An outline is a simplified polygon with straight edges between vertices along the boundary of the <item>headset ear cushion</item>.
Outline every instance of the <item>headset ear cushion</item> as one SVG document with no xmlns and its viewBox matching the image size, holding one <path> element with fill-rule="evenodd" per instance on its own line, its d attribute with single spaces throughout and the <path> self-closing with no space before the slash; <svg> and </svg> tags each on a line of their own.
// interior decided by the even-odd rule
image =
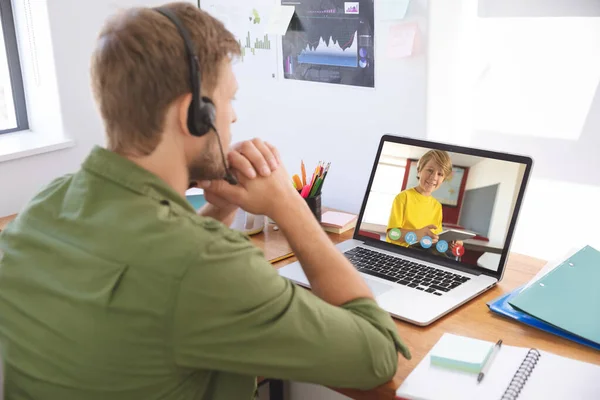
<svg viewBox="0 0 600 400">
<path fill-rule="evenodd" d="M 199 105 L 193 99 L 188 110 L 188 121 L 187 119 L 188 128 L 191 134 L 198 137 L 202 136 L 208 133 L 214 125 L 216 114 L 214 104 L 208 97 L 203 97 Z"/>
<path fill-rule="evenodd" d="M 192 101 L 189 106 L 188 110 L 187 121 L 187 126 L 190 133 L 194 136 L 200 136 L 198 133 L 198 127 L 196 123 L 197 119 L 196 118 L 196 109 L 197 109 L 193 101 Z"/>
<path fill-rule="evenodd" d="M 198 108 L 196 108 L 196 125 L 198 133 L 198 137 L 208 133 L 214 125 L 216 116 L 216 110 L 213 102 L 207 97 L 203 97 L 201 102 Z"/>
<path fill-rule="evenodd" d="M 206 97 L 202 97 L 201 112 L 202 116 L 207 119 L 207 123 L 210 125 L 214 125 L 214 122 L 216 118 L 216 110 L 215 106 L 213 102 L 210 98 Z"/>
</svg>

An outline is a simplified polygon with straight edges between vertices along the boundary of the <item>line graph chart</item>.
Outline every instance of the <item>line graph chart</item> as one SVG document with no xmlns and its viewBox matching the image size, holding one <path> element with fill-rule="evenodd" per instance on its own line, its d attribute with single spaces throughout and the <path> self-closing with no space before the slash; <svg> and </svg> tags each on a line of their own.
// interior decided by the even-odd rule
<svg viewBox="0 0 600 400">
<path fill-rule="evenodd" d="M 354 32 L 351 38 L 344 43 L 337 42 L 330 36 L 327 42 L 321 36 L 317 45 L 313 47 L 308 43 L 305 48 L 298 56 L 298 63 L 302 64 L 304 63 L 348 67 L 358 67 L 358 47 L 357 32 Z"/>
<path fill-rule="evenodd" d="M 374 17 L 372 0 L 349 2 L 342 0 L 281 0 L 282 5 L 295 5 L 295 13 L 285 34 L 282 38 L 283 71 L 285 79 L 307 80 L 311 81 L 369 87 L 374 87 Z"/>
</svg>

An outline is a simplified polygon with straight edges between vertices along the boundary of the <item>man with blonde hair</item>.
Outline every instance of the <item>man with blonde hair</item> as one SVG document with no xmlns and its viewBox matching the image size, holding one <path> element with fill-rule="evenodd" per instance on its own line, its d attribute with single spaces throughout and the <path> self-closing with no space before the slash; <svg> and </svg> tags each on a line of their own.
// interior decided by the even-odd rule
<svg viewBox="0 0 600 400">
<path fill-rule="evenodd" d="M 327 237 L 306 204 L 293 187 L 274 147 L 257 139 L 236 144 L 227 152 L 228 168 L 221 148 L 230 149 L 230 126 L 237 119 L 231 103 L 238 88 L 230 62 L 241 51 L 235 39 L 220 22 L 188 3 L 171 3 L 158 9 L 132 8 L 109 20 L 100 34 L 92 59 L 92 86 L 106 128 L 107 148 L 95 147 L 77 172 L 54 180 L 34 198 L 0 236 L 0 342 L 5 368 L 5 390 L 9 399 L 145 399 L 249 399 L 255 392 L 256 376 L 311 382 L 339 388 L 371 389 L 387 382 L 395 376 L 400 356 L 411 357 L 389 315 L 378 307 L 367 284 Z M 274 218 L 290 243 L 312 285 L 312 292 L 299 288 L 280 276 L 246 236 L 227 227 L 238 207 Z M 184 197 L 191 181 L 203 187 L 209 204 L 197 213 Z"/>
</svg>

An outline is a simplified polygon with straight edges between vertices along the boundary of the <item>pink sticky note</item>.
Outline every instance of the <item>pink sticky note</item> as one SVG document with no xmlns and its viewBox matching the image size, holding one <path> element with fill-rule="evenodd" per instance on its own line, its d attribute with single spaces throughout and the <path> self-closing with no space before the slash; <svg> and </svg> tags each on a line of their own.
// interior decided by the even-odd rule
<svg viewBox="0 0 600 400">
<path fill-rule="evenodd" d="M 356 219 L 358 217 L 355 215 L 346 213 L 330 211 L 328 211 L 322 214 L 321 221 L 322 225 L 337 227 L 342 227 Z"/>
<path fill-rule="evenodd" d="M 415 49 L 415 44 L 419 30 L 417 23 L 414 22 L 410 23 L 402 23 L 391 26 L 388 37 L 387 50 L 387 57 L 390 59 L 396 59 L 408 57 L 412 55 Z"/>
</svg>

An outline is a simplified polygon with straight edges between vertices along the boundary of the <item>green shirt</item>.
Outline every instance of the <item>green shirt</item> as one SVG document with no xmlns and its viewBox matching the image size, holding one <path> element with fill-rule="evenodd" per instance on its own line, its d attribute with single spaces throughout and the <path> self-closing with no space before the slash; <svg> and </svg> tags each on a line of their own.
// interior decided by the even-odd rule
<svg viewBox="0 0 600 400">
<path fill-rule="evenodd" d="M 255 394 L 256 376 L 311 382 L 330 386 L 368 389 L 388 381 L 395 373 L 398 352 L 411 357 L 399 338 L 393 320 L 371 300 L 359 299 L 336 308 L 280 276 L 247 237 L 215 220 L 198 216 L 191 205 L 159 178 L 121 156 L 98 147 L 93 150 L 78 172 L 59 178 L 42 190 L 0 235 L 0 342 L 4 364 L 7 399 L 109 399 L 113 400 L 158 399 L 250 399 Z"/>
</svg>

